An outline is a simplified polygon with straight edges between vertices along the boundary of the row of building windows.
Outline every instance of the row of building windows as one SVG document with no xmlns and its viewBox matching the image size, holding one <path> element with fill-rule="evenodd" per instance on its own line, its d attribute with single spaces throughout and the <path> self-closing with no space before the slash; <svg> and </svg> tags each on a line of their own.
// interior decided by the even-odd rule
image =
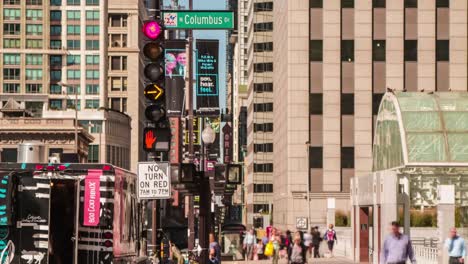
<svg viewBox="0 0 468 264">
<path fill-rule="evenodd" d="M 273 184 L 254 184 L 253 192 L 256 193 L 272 193 L 273 191 Z"/>
<path fill-rule="evenodd" d="M 43 48 L 43 39 L 26 39 L 26 48 L 41 49 Z M 3 48 L 20 48 L 20 39 L 15 39 L 3 38 Z M 67 48 L 70 50 L 81 50 L 81 40 L 67 40 Z M 99 50 L 99 40 L 86 40 L 86 50 Z M 62 49 L 62 44 L 61 40 L 50 40 L 50 49 Z"/>
<path fill-rule="evenodd" d="M 273 152 L 273 143 L 264 143 L 262 144 L 254 144 L 254 151 L 255 153 L 260 152 Z"/>
<path fill-rule="evenodd" d="M 309 167 L 312 168 L 316 168 L 318 169 L 323 168 L 323 147 L 309 147 Z M 354 147 L 342 147 L 341 150 L 341 168 L 354 168 Z"/>
<path fill-rule="evenodd" d="M 7 21 L 10 20 L 20 20 L 21 14 L 21 10 L 18 8 L 4 8 L 3 11 L 3 19 Z M 40 9 L 27 9 L 26 12 L 26 20 L 41 20 L 43 17 L 43 11 Z"/>
<path fill-rule="evenodd" d="M 262 43 L 254 43 L 254 52 L 258 52 L 273 51 L 273 42 L 266 42 Z"/>
<path fill-rule="evenodd" d="M 262 2 L 258 3 L 254 3 L 254 12 L 271 11 L 273 11 L 273 2 Z"/>
<path fill-rule="evenodd" d="M 260 172 L 273 172 L 273 163 L 254 163 L 254 171 L 255 173 Z"/>
<path fill-rule="evenodd" d="M 265 92 L 273 92 L 273 83 L 254 83 L 254 92 L 260 93 Z"/>
<path fill-rule="evenodd" d="M 259 73 L 268 72 L 272 72 L 273 70 L 273 63 L 254 63 L 254 72 Z"/>
<path fill-rule="evenodd" d="M 21 4 L 21 0 L 5 0 L 3 1 L 5 5 L 19 5 Z M 26 5 L 42 5 L 42 0 L 26 0 Z"/>
<path fill-rule="evenodd" d="M 63 106 L 64 100 L 62 99 L 49 99 L 49 109 L 54 110 L 63 110 Z M 99 99 L 86 99 L 85 102 L 85 108 L 88 109 L 98 109 L 99 107 Z M 66 102 L 68 108 L 74 108 L 75 100 L 71 99 L 67 99 Z M 81 109 L 80 105 L 82 101 L 78 100 L 78 105 L 77 109 Z"/>
<path fill-rule="evenodd" d="M 4 53 L 3 56 L 3 65 L 20 65 L 21 55 L 16 53 Z M 42 65 L 43 63 L 43 55 L 41 54 L 26 54 L 26 65 Z"/>
<path fill-rule="evenodd" d="M 272 32 L 273 30 L 273 22 L 265 22 L 261 23 L 254 23 L 254 32 Z"/>
<path fill-rule="evenodd" d="M 322 115 L 323 113 L 323 94 L 319 93 L 311 93 L 309 96 L 309 114 L 312 115 Z M 342 93 L 340 99 L 341 97 L 341 115 L 354 115 L 354 94 Z"/>
<path fill-rule="evenodd" d="M 417 61 L 418 55 L 418 49 L 417 40 L 404 40 L 404 61 Z M 348 62 L 353 62 L 355 58 L 354 55 L 354 40 L 341 40 L 341 61 Z M 323 61 L 323 40 L 310 40 L 310 46 L 309 55 L 310 61 Z M 372 52 L 374 61 L 386 61 L 386 40 L 373 40 L 373 48 Z M 436 61 L 449 61 L 449 40 L 436 40 Z"/>
<path fill-rule="evenodd" d="M 4 83 L 3 86 L 3 93 L 19 93 L 20 91 L 20 84 L 16 83 Z M 26 93 L 34 94 L 41 93 L 42 93 L 43 89 L 42 88 L 42 84 L 26 84 Z"/>
<path fill-rule="evenodd" d="M 273 123 L 254 123 L 254 132 L 273 132 Z"/>
<path fill-rule="evenodd" d="M 404 7 L 407 8 L 417 8 L 418 6 L 418 0 L 404 0 Z M 323 0 L 310 0 L 309 5 L 310 3 L 310 8 L 323 8 Z M 354 4 L 355 0 L 341 0 L 341 7 L 344 8 L 354 8 Z M 376 8 L 386 8 L 386 0 L 373 0 L 373 7 Z M 449 7 L 450 0 L 436 0 L 436 7 L 440 8 Z"/>
<path fill-rule="evenodd" d="M 272 112 L 273 110 L 273 103 L 257 103 L 259 104 L 254 104 L 254 112 Z"/>
</svg>

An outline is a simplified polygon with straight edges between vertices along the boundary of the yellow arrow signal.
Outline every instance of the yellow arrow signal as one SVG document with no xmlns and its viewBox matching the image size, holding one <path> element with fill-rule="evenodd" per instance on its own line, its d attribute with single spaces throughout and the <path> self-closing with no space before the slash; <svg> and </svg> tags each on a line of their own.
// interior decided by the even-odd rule
<svg viewBox="0 0 468 264">
<path fill-rule="evenodd" d="M 164 92 L 163 88 L 162 88 L 155 84 L 150 84 L 152 85 L 149 85 L 145 88 L 144 93 L 145 97 L 149 98 L 148 99 L 156 101 L 157 100 L 163 96 Z"/>
</svg>

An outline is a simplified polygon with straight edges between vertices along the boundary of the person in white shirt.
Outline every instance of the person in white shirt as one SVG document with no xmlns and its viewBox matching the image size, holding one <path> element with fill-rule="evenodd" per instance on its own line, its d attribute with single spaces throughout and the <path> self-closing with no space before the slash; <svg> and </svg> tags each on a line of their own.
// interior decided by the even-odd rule
<svg viewBox="0 0 468 264">
<path fill-rule="evenodd" d="M 252 260 L 253 258 L 253 250 L 257 240 L 256 239 L 255 233 L 253 228 L 247 232 L 243 242 L 243 246 L 245 254 L 245 260 Z"/>
<path fill-rule="evenodd" d="M 308 254 L 312 255 L 312 250 L 313 246 L 312 241 L 312 230 L 311 228 L 311 233 L 306 232 L 305 231 L 303 236 L 304 242 L 304 246 L 306 247 Z"/>
</svg>

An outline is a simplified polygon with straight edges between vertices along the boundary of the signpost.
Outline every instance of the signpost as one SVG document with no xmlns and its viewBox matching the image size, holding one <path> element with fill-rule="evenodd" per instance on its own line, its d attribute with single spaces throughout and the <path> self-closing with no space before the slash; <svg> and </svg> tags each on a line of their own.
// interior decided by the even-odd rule
<svg viewBox="0 0 468 264">
<path fill-rule="evenodd" d="M 138 200 L 151 199 L 169 199 L 171 196 L 170 169 L 170 164 L 166 162 L 138 162 Z"/>
<path fill-rule="evenodd" d="M 297 217 L 296 220 L 296 229 L 301 230 L 307 230 L 308 228 L 308 223 L 307 218 L 303 217 Z"/>
<path fill-rule="evenodd" d="M 163 11 L 162 16 L 164 20 L 164 25 L 166 29 L 233 29 L 235 24 L 234 17 L 234 13 L 230 11 L 177 11 Z"/>
</svg>

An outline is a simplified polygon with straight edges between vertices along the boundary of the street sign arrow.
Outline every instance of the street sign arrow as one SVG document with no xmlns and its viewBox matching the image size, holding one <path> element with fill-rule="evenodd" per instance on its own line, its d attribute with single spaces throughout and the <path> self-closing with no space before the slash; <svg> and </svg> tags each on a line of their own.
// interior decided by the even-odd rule
<svg viewBox="0 0 468 264">
<path fill-rule="evenodd" d="M 164 89 L 160 87 L 156 84 L 151 84 L 145 87 L 144 94 L 147 99 L 152 101 L 156 101 L 162 97 L 164 93 Z"/>
</svg>

